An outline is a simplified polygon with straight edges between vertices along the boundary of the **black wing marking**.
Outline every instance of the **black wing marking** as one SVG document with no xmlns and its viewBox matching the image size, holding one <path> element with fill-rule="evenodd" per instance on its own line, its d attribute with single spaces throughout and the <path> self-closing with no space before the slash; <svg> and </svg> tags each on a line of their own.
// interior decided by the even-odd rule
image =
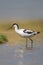
<svg viewBox="0 0 43 65">
<path fill-rule="evenodd" d="M 35 31 L 29 31 L 25 29 L 24 30 L 23 32 L 26 33 L 31 34 Z"/>
</svg>

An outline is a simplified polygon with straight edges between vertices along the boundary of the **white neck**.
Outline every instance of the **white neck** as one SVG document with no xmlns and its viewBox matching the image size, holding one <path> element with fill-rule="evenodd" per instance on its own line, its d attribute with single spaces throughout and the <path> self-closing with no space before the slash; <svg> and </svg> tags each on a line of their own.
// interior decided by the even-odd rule
<svg viewBox="0 0 43 65">
<path fill-rule="evenodd" d="M 17 25 L 14 25 L 15 30 L 17 33 L 18 29 Z"/>
</svg>

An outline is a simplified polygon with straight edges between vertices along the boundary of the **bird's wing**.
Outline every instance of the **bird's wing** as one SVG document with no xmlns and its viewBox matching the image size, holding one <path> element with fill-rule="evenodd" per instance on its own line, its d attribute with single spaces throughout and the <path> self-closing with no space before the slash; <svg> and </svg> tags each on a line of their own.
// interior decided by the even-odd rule
<svg viewBox="0 0 43 65">
<path fill-rule="evenodd" d="M 23 32 L 26 33 L 31 34 L 35 31 L 29 30 L 28 30 L 24 29 Z"/>
</svg>

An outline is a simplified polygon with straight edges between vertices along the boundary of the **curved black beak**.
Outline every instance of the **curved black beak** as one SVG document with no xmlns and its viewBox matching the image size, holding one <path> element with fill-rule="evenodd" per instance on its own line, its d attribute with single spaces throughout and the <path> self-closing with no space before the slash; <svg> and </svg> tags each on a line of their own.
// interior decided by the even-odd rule
<svg viewBox="0 0 43 65">
<path fill-rule="evenodd" d="M 12 29 L 12 25 L 9 29 L 8 27 L 8 30 Z"/>
</svg>

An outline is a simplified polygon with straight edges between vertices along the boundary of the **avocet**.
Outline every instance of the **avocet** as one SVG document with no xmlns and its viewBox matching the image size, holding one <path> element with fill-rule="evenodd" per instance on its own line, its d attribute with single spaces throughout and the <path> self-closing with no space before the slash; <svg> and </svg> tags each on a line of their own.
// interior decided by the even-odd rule
<svg viewBox="0 0 43 65">
<path fill-rule="evenodd" d="M 28 48 L 27 45 L 27 40 L 30 39 L 31 41 L 31 48 L 33 48 L 33 40 L 30 38 L 33 36 L 40 33 L 40 32 L 33 31 L 31 30 L 23 29 L 19 29 L 19 25 L 15 23 L 9 28 L 10 30 L 13 26 L 15 28 L 15 32 L 22 37 L 26 39 L 26 48 Z"/>
</svg>

